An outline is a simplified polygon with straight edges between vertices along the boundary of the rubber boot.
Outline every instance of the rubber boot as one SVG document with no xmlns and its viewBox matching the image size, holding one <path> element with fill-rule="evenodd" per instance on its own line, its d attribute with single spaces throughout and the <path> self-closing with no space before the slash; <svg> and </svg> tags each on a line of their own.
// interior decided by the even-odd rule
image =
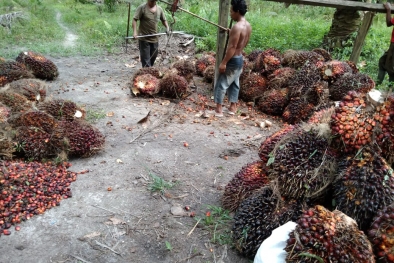
<svg viewBox="0 0 394 263">
<path fill-rule="evenodd" d="M 386 73 L 386 71 L 382 69 L 379 69 L 378 74 L 377 81 L 377 85 L 383 84 L 382 83 L 385 77 Z"/>
</svg>

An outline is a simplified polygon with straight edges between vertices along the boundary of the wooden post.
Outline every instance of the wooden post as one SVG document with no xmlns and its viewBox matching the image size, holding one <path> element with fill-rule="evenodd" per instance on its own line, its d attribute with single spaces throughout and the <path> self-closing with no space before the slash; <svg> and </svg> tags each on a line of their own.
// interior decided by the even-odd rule
<svg viewBox="0 0 394 263">
<path fill-rule="evenodd" d="M 216 83 L 216 81 L 218 77 L 219 73 L 218 69 L 223 57 L 226 41 L 227 36 L 227 32 L 222 29 L 218 28 L 217 38 L 216 57 L 215 71 L 214 86 Z M 219 5 L 219 15 L 218 24 L 226 28 L 228 27 L 229 14 L 230 6 L 230 0 L 221 0 Z"/>
<path fill-rule="evenodd" d="M 355 62 L 353 63 L 357 64 L 365 41 L 365 39 L 370 28 L 372 24 L 375 13 L 373 12 L 365 12 L 363 20 L 358 32 L 355 42 L 353 46 L 352 52 L 350 57 L 350 61 Z"/>
</svg>

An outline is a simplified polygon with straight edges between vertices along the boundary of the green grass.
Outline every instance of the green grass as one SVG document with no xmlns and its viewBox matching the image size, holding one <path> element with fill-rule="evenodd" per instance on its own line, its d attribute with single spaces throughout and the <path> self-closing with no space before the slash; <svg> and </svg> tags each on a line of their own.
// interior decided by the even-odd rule
<svg viewBox="0 0 394 263">
<path fill-rule="evenodd" d="M 91 123 L 97 122 L 97 121 L 106 117 L 106 114 L 104 110 L 102 109 L 98 110 L 88 109 L 86 115 L 86 120 Z"/>
<path fill-rule="evenodd" d="M 150 190 L 152 192 L 159 192 L 162 194 L 164 194 L 166 190 L 171 189 L 177 185 L 179 183 L 177 182 L 168 182 L 164 179 L 151 172 L 149 172 L 149 175 L 152 180 L 153 181 L 148 184 L 148 190 Z"/>
</svg>

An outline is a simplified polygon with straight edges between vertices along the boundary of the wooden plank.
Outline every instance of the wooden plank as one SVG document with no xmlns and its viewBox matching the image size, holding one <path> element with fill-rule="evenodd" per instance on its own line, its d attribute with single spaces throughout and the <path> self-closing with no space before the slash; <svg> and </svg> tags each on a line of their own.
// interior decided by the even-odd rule
<svg viewBox="0 0 394 263">
<path fill-rule="evenodd" d="M 223 59 L 223 55 L 225 51 L 225 45 L 227 37 L 227 32 L 219 28 L 218 27 L 217 38 L 216 56 L 215 73 L 214 84 L 215 86 L 219 73 L 218 68 Z M 229 15 L 230 11 L 230 0 L 221 0 L 219 6 L 219 16 L 218 20 L 220 26 L 227 28 L 228 28 Z"/>
<path fill-rule="evenodd" d="M 373 19 L 375 14 L 374 12 L 367 12 L 364 16 L 362 23 L 359 30 L 355 41 L 353 46 L 352 53 L 349 60 L 357 64 L 368 32 L 372 24 Z"/>
<path fill-rule="evenodd" d="M 363 11 L 368 11 L 380 13 L 386 13 L 386 10 L 383 5 L 384 4 L 367 3 L 355 1 L 339 0 L 266 0 L 269 1 L 280 2 L 294 4 L 296 4 L 318 6 L 337 8 L 342 9 L 340 8 L 347 9 L 353 9 Z"/>
</svg>

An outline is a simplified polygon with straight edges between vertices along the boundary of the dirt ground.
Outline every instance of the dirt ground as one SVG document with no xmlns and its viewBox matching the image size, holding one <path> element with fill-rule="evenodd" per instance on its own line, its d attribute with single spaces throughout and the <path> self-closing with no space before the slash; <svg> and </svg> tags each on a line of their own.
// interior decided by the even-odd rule
<svg viewBox="0 0 394 263">
<path fill-rule="evenodd" d="M 21 230 L 0 238 L 0 262 L 155 262 L 237 262 L 241 263 L 250 261 L 238 255 L 232 246 L 220 246 L 211 242 L 212 235 L 200 224 L 192 231 L 197 222 L 196 218 L 204 216 L 208 205 L 220 206 L 220 199 L 224 187 L 243 166 L 258 159 L 257 148 L 266 137 L 279 129 L 280 124 L 276 120 L 270 130 L 263 130 L 255 124 L 265 117 L 248 110 L 248 107 L 241 103 L 239 115 L 220 118 L 204 118 L 199 111 L 201 104 L 200 95 L 211 97 L 211 84 L 204 83 L 200 78 L 195 77 L 190 96 L 181 101 L 171 100 L 161 97 L 136 97 L 131 94 L 128 84 L 134 73 L 140 67 L 135 43 L 130 43 L 127 51 L 114 55 L 95 57 L 50 57 L 59 68 L 59 79 L 49 83 L 49 97 L 70 99 L 94 113 L 105 113 L 106 117 L 100 119 L 93 124 L 106 136 L 106 147 L 97 155 L 84 159 L 71 159 L 71 171 L 82 172 L 71 186 L 73 197 L 62 201 L 60 205 L 21 224 Z M 161 52 L 161 65 L 167 68 L 176 56 L 188 56 L 194 58 L 193 46 L 181 47 L 177 44 L 183 40 L 174 39 L 171 47 Z M 180 182 L 163 195 L 157 192 L 153 193 L 148 189 L 152 173 L 170 182 Z M 172 215 L 171 208 L 190 206 L 190 211 L 196 212 L 196 217 Z M 143 124 L 136 123 L 149 113 L 149 121 Z M 166 241 L 172 246 L 171 251 L 166 246 Z M 214 105 L 210 99 L 209 105 Z"/>
</svg>

